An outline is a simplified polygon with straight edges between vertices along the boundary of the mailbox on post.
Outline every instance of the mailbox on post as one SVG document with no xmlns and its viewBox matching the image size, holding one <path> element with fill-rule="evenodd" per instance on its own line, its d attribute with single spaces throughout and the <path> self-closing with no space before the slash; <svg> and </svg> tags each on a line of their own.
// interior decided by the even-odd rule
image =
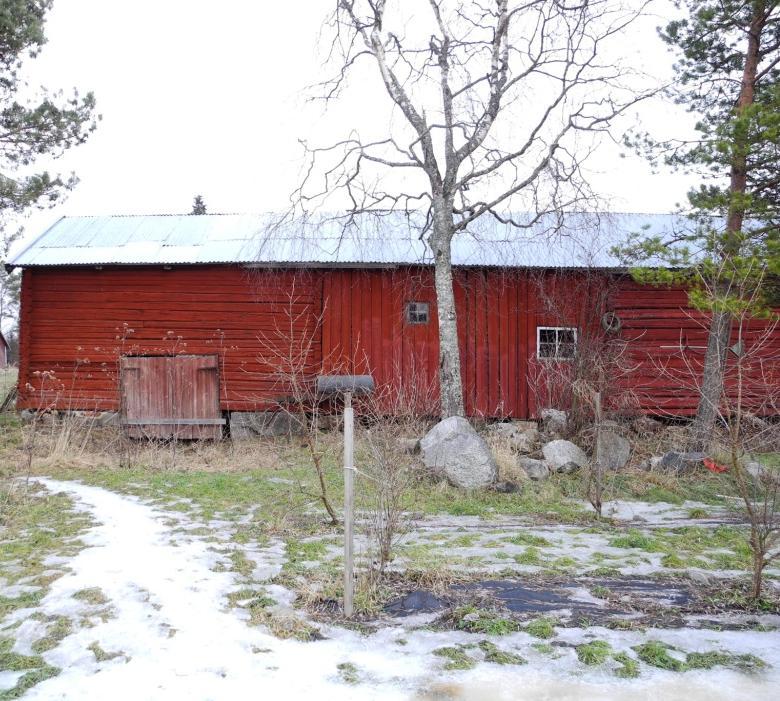
<svg viewBox="0 0 780 701">
<path fill-rule="evenodd" d="M 369 375 L 326 375 L 317 378 L 317 394 L 322 397 L 330 397 L 341 396 L 343 400 L 344 442 L 344 531 L 345 537 L 344 552 L 345 556 L 344 591 L 344 615 L 349 618 L 353 613 L 354 579 L 353 573 L 354 567 L 353 535 L 354 513 L 354 416 L 352 405 L 352 395 L 367 395 L 374 391 L 374 379 Z"/>
</svg>

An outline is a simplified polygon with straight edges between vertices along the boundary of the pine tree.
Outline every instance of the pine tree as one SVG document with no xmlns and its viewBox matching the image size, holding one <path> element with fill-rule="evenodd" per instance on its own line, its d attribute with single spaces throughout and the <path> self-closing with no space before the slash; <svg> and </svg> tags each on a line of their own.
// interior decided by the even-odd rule
<svg viewBox="0 0 780 701">
<path fill-rule="evenodd" d="M 21 74 L 23 63 L 37 55 L 45 42 L 44 20 L 53 0 L 4 0 L 0 14 L 0 215 L 17 214 L 35 205 L 52 205 L 78 181 L 73 175 L 65 179 L 43 172 L 21 176 L 17 173 L 20 168 L 28 169 L 41 156 L 57 157 L 70 147 L 84 142 L 96 127 L 95 100 L 92 92 L 81 98 L 76 91 L 69 99 L 59 94 L 50 95 L 41 89 L 42 96 L 39 102 L 29 102 L 18 93 L 25 87 Z"/>
<path fill-rule="evenodd" d="M 202 196 L 201 195 L 197 195 L 194 197 L 191 215 L 205 215 L 207 212 L 206 205 Z"/>
<path fill-rule="evenodd" d="M 723 396 L 725 372 L 733 320 L 747 311 L 757 316 L 770 314 L 773 277 L 780 274 L 778 227 L 780 209 L 780 0 L 684 0 L 675 4 L 686 9 L 686 17 L 670 22 L 661 32 L 661 37 L 679 57 L 676 66 L 677 81 L 671 91 L 673 98 L 698 116 L 695 140 L 658 142 L 649 137 L 643 143 L 654 162 L 661 157 L 668 166 L 699 174 L 703 182 L 688 194 L 692 223 L 688 232 L 677 232 L 674 243 L 658 238 L 638 240 L 623 251 L 635 260 L 663 259 L 677 270 L 637 269 L 634 274 L 640 281 L 688 285 L 692 305 L 709 314 L 708 341 L 700 383 L 700 399 L 694 425 L 692 447 L 700 449 L 708 447 Z"/>
<path fill-rule="evenodd" d="M 8 221 L 31 207 L 53 205 L 78 182 L 74 175 L 65 178 L 45 172 L 28 173 L 39 157 L 57 157 L 70 147 L 84 142 L 96 127 L 95 100 L 92 92 L 81 98 L 76 91 L 69 99 L 60 94 L 50 95 L 41 87 L 39 101 L 32 101 L 19 94 L 28 91 L 21 74 L 24 62 L 35 57 L 45 43 L 44 28 L 45 16 L 52 4 L 52 0 L 3 0 L 0 10 L 0 322 L 15 318 L 18 306 L 20 280 L 17 272 L 6 272 L 4 265 L 10 246 L 22 234 Z"/>
</svg>

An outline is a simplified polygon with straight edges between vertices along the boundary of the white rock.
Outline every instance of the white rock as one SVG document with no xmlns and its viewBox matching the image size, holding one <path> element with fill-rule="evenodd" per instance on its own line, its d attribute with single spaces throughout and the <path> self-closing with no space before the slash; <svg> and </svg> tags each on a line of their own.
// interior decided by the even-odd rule
<svg viewBox="0 0 780 701">
<path fill-rule="evenodd" d="M 550 464 L 551 468 L 557 470 L 562 467 L 567 463 L 572 462 L 583 468 L 587 466 L 589 461 L 584 452 L 572 442 L 558 439 L 550 442 L 543 446 L 542 451 L 546 461 Z"/>
<path fill-rule="evenodd" d="M 434 426 L 419 443 L 424 464 L 434 473 L 445 477 L 452 485 L 467 489 L 476 489 L 488 487 L 497 480 L 497 466 L 489 448 L 467 420 L 462 417 L 454 416 L 443 420 Z"/>
</svg>

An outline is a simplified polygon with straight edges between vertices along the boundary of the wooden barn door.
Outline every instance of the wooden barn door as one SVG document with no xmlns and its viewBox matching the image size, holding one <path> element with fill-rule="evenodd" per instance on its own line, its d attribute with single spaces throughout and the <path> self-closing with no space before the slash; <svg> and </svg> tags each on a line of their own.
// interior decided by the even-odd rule
<svg viewBox="0 0 780 701">
<path fill-rule="evenodd" d="M 185 439 L 220 438 L 224 421 L 221 417 L 219 402 L 218 356 L 181 355 L 177 356 L 121 357 L 121 383 L 122 419 L 130 437 L 170 438 Z"/>
</svg>

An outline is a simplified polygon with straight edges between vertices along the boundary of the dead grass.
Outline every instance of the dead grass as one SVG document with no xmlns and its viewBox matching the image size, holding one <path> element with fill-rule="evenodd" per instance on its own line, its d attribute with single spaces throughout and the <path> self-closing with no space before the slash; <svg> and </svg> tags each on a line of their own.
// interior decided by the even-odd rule
<svg viewBox="0 0 780 701">
<path fill-rule="evenodd" d="M 506 482 L 510 482 L 518 485 L 530 481 L 525 471 L 518 466 L 517 459 L 517 453 L 511 446 L 508 440 L 503 436 L 494 434 L 488 434 L 485 438 L 497 464 L 499 481 Z"/>
</svg>

